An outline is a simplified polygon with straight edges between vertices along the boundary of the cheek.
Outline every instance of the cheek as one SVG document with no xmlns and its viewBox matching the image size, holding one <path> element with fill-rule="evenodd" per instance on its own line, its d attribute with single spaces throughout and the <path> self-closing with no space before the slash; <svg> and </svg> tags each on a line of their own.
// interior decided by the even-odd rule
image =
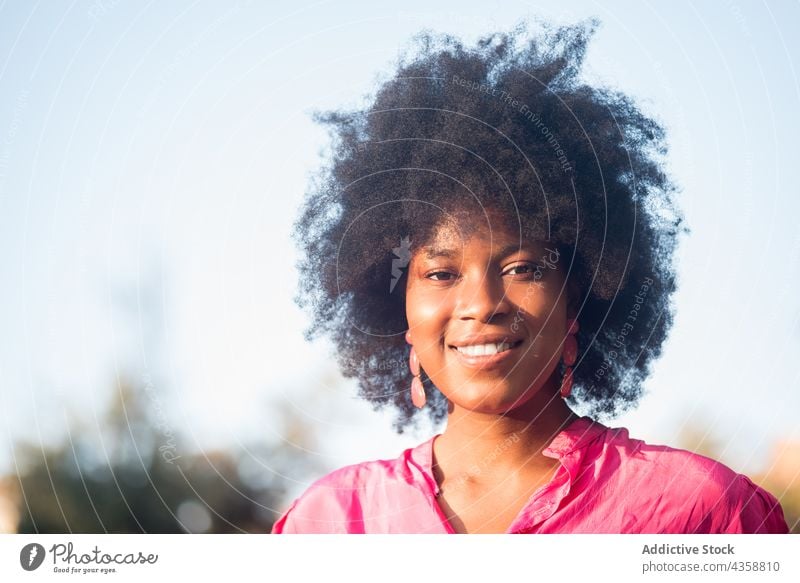
<svg viewBox="0 0 800 583">
<path fill-rule="evenodd" d="M 439 376 L 438 372 L 444 368 L 446 355 L 443 351 L 443 339 L 446 335 L 450 314 L 449 307 L 443 294 L 418 293 L 410 291 L 407 296 L 406 311 L 407 319 L 415 351 L 422 367 L 429 376 Z"/>
<path fill-rule="evenodd" d="M 535 349 L 527 356 L 539 366 L 546 366 L 545 362 L 557 364 L 561 355 L 563 336 L 561 332 L 561 327 L 556 325 L 548 325 L 540 331 L 535 341 Z"/>
<path fill-rule="evenodd" d="M 538 329 L 544 326 L 549 328 L 566 316 L 566 304 L 564 295 L 550 289 L 550 285 L 544 289 L 532 285 L 508 288 L 507 296 L 513 305 L 516 319 L 525 318 L 529 324 L 535 324 Z"/>
<path fill-rule="evenodd" d="M 518 326 L 523 325 L 527 327 L 530 333 L 534 337 L 537 348 L 535 352 L 538 357 L 548 359 L 555 353 L 557 357 L 564 334 L 564 324 L 566 317 L 566 304 L 563 296 L 543 294 L 529 294 L 529 296 L 519 300 L 517 313 L 514 319 L 518 322 Z"/>
<path fill-rule="evenodd" d="M 412 331 L 412 335 L 423 336 L 435 335 L 440 338 L 443 334 L 449 318 L 450 308 L 448 294 L 427 293 L 423 291 L 409 290 L 406 301 L 406 314 L 409 327 Z"/>
</svg>

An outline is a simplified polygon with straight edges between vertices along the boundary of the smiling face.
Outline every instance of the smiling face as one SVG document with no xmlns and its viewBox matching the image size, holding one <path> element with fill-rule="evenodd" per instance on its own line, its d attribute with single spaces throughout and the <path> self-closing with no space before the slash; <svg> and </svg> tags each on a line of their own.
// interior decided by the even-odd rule
<svg viewBox="0 0 800 583">
<path fill-rule="evenodd" d="M 566 333 L 566 318 L 575 314 L 568 306 L 568 291 L 565 282 L 565 260 L 551 244 L 520 241 L 518 229 L 501 228 L 492 220 L 491 229 L 485 223 L 470 232 L 469 238 L 464 241 L 457 228 L 441 227 L 431 243 L 416 250 L 409 264 L 406 294 L 406 311 L 411 340 L 422 368 L 451 402 L 467 410 L 492 414 L 505 413 L 523 405 L 536 395 L 549 398 L 557 392 L 556 371 Z"/>
</svg>

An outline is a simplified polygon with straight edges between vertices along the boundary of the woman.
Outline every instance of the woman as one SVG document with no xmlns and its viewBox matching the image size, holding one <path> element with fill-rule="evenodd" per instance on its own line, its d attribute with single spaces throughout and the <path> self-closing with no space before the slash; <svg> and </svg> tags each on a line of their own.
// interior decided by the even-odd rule
<svg viewBox="0 0 800 583">
<path fill-rule="evenodd" d="M 378 407 L 393 406 L 398 412 L 394 427 L 399 433 L 425 411 L 436 421 L 447 420 L 445 431 L 391 459 L 369 461 L 341 468 L 316 481 L 290 505 L 273 527 L 273 533 L 556 533 L 579 532 L 658 533 L 789 532 L 776 498 L 721 463 L 683 450 L 647 444 L 595 420 L 633 407 L 673 320 L 670 299 L 675 289 L 673 251 L 683 222 L 672 196 L 675 189 L 661 168 L 665 146 L 663 129 L 621 93 L 580 83 L 578 76 L 595 21 L 571 27 L 547 28 L 530 41 L 523 26 L 508 34 L 492 34 L 469 48 L 450 36 L 419 35 L 416 53 L 401 60 L 393 77 L 382 84 L 365 112 L 332 112 L 317 117 L 332 127 L 336 145 L 321 178 L 308 196 L 294 233 L 305 255 L 299 302 L 314 315 L 307 339 L 326 333 L 334 340 L 343 374 L 358 379 L 361 396 Z M 572 412 L 580 404 L 588 414 Z"/>
</svg>

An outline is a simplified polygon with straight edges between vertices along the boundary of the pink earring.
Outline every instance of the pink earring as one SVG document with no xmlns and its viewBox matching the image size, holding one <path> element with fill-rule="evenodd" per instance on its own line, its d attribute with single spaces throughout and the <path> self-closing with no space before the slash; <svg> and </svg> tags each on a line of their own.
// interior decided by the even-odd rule
<svg viewBox="0 0 800 583">
<path fill-rule="evenodd" d="M 423 385 L 420 376 L 420 368 L 418 359 L 414 348 L 412 344 L 409 357 L 409 368 L 414 378 L 413 378 L 411 386 L 411 393 L 412 403 L 418 408 L 424 408 L 426 401 L 426 397 Z M 411 344 L 410 330 L 406 334 L 406 341 Z"/>
<path fill-rule="evenodd" d="M 561 382 L 560 394 L 562 398 L 566 398 L 570 395 L 573 381 L 573 373 L 572 366 L 576 363 L 578 347 L 576 335 L 579 330 L 579 324 L 576 318 L 571 319 L 567 319 L 567 335 L 565 339 L 562 356 L 566 367 Z"/>
</svg>

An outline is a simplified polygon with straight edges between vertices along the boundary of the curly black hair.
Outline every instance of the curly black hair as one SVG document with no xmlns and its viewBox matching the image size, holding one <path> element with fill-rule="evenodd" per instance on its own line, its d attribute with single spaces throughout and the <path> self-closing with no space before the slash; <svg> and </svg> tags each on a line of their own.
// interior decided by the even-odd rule
<svg viewBox="0 0 800 583">
<path fill-rule="evenodd" d="M 311 184 L 292 234 L 303 255 L 298 266 L 303 274 L 295 301 L 310 312 L 313 322 L 304 333 L 308 341 L 324 333 L 332 339 L 343 376 L 358 378 L 360 396 L 372 403 L 375 411 L 390 404 L 397 408 L 394 430 L 401 434 L 419 411 L 410 403 L 404 270 L 414 249 L 429 242 L 444 219 L 462 212 L 499 214 L 525 237 L 556 246 L 569 265 L 568 278 L 579 290 L 579 360 L 574 370 L 573 403 L 588 405 L 587 415 L 611 418 L 637 403 L 652 361 L 658 357 L 673 320 L 672 295 L 676 287 L 673 254 L 680 231 L 688 231 L 673 198 L 677 188 L 662 168 L 667 145 L 662 124 L 644 115 L 631 99 L 618 91 L 579 82 L 588 42 L 599 24 L 595 19 L 557 28 L 544 22 L 533 36 L 522 22 L 511 31 L 491 33 L 469 48 L 453 36 L 424 31 L 412 38 L 411 51 L 399 57 L 394 75 L 382 82 L 363 110 L 314 113 L 316 121 L 329 126 L 333 145 Z M 446 417 L 447 400 L 422 372 L 433 422 Z"/>
</svg>

